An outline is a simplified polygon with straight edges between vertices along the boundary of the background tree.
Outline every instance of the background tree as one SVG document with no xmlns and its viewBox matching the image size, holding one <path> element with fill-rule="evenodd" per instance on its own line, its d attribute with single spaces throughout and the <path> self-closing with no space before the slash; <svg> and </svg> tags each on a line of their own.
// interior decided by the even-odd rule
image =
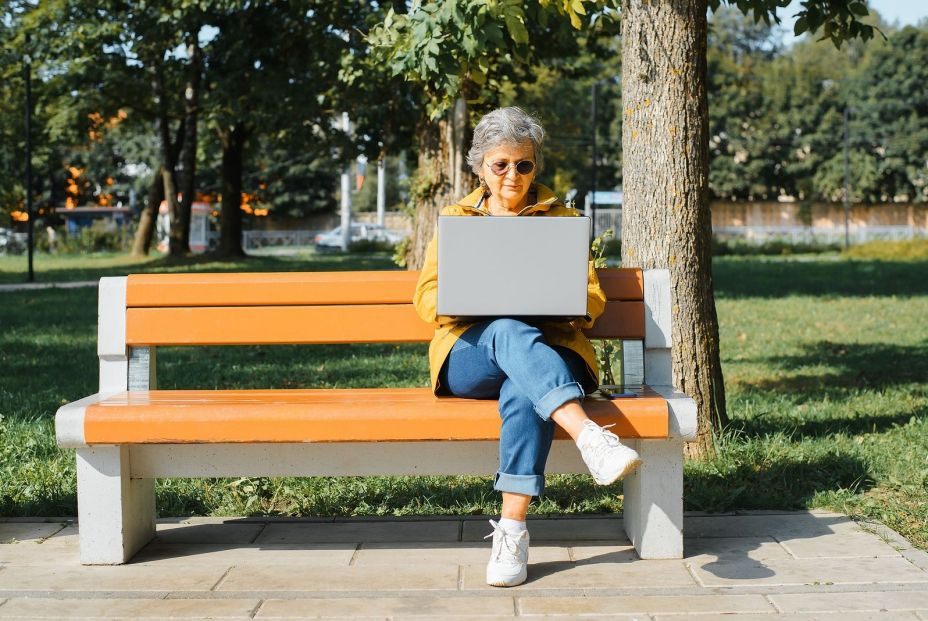
<svg viewBox="0 0 928 621">
<path fill-rule="evenodd" d="M 728 423 L 719 350 L 718 322 L 714 299 L 711 260 L 711 226 L 709 210 L 709 126 L 707 84 L 707 0 L 670 0 L 654 3 L 643 0 L 624 0 L 622 6 L 623 70 L 622 75 L 625 115 L 623 130 L 624 194 L 622 241 L 622 264 L 627 267 L 668 268 L 671 275 L 673 327 L 672 383 L 696 399 L 699 410 L 698 439 L 691 448 L 694 455 L 710 454 L 713 450 L 713 432 Z M 851 37 L 872 38 L 874 29 L 857 19 L 868 13 L 864 3 L 838 0 L 804 0 L 795 25 L 796 34 L 820 29 L 837 45 Z M 765 22 L 776 21 L 778 0 L 736 0 L 731 4 Z M 720 0 L 714 0 L 712 9 L 719 9 Z"/>
<path fill-rule="evenodd" d="M 424 113 L 417 125 L 415 142 L 418 155 L 418 169 L 410 188 L 416 211 L 405 263 L 412 270 L 420 267 L 440 209 L 460 198 L 471 185 L 472 174 L 464 164 L 474 117 L 487 109 L 487 93 L 497 92 L 501 84 L 515 69 L 540 53 L 556 54 L 565 45 L 575 45 L 570 27 L 580 28 L 585 10 L 580 2 L 558 1 L 524 5 L 519 2 L 477 3 L 455 0 L 414 5 L 409 14 L 390 9 L 381 24 L 371 30 L 369 40 L 391 72 L 415 83 L 422 89 Z"/>
</svg>

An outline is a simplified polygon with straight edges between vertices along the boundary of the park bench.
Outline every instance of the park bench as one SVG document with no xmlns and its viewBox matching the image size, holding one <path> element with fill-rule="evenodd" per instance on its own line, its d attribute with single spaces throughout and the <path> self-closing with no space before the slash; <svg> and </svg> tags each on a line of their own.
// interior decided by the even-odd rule
<svg viewBox="0 0 928 621">
<path fill-rule="evenodd" d="M 99 392 L 59 408 L 55 421 L 58 445 L 76 449 L 80 551 L 82 564 L 117 564 L 126 562 L 155 535 L 154 479 L 168 477 L 397 475 L 492 474 L 497 467 L 499 420 L 496 402 L 433 396 L 430 388 L 223 390 L 157 390 L 155 352 L 162 346 L 428 342 L 434 330 L 417 316 L 411 302 L 418 274 L 411 271 L 323 273 L 149 274 L 101 279 L 99 287 Z M 624 527 L 641 558 L 682 558 L 683 443 L 696 433 L 696 404 L 671 386 L 670 276 L 667 270 L 603 269 L 598 273 L 609 302 L 588 336 L 625 341 L 625 379 L 640 396 L 613 400 L 587 400 L 589 414 L 600 424 L 615 424 L 614 431 L 640 452 L 644 464 L 624 482 Z M 565 434 L 557 433 L 548 464 L 548 472 L 587 473 L 578 452 Z"/>
</svg>

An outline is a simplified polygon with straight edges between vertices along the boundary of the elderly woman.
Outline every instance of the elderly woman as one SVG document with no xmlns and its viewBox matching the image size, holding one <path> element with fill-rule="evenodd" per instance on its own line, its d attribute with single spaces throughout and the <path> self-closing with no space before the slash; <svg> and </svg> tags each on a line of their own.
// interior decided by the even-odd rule
<svg viewBox="0 0 928 621">
<path fill-rule="evenodd" d="M 436 393 L 479 399 L 498 399 L 501 418 L 499 465 L 494 487 L 502 493 L 502 516 L 498 522 L 491 520 L 493 543 L 486 583 L 496 586 L 516 586 L 526 580 L 529 537 L 525 521 L 531 498 L 543 493 L 545 464 L 551 445 L 555 424 L 563 427 L 575 441 L 596 482 L 605 486 L 633 471 L 641 461 L 635 451 L 622 445 L 616 436 L 588 419 L 581 404 L 584 395 L 598 387 L 598 370 L 593 348 L 580 329 L 590 327 L 603 310 L 606 302 L 591 261 L 589 269 L 587 317 L 580 320 L 533 324 L 503 317 L 468 323 L 436 314 L 437 282 L 437 239 L 431 239 L 413 301 L 421 318 L 437 325 L 429 350 L 431 383 Z M 457 203 L 443 209 L 442 215 L 504 217 L 551 217 L 580 215 L 576 210 L 567 207 L 546 187 L 533 181 L 541 166 L 544 131 L 540 123 L 517 107 L 497 109 L 483 117 L 476 127 L 467 162 L 480 180 L 480 187 Z"/>
</svg>

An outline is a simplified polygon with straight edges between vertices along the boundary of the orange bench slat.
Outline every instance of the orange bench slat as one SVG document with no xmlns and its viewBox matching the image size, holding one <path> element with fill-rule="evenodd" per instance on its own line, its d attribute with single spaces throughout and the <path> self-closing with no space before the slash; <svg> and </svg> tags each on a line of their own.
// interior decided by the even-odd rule
<svg viewBox="0 0 928 621">
<path fill-rule="evenodd" d="M 397 271 L 319 272 L 146 274 L 129 275 L 127 279 L 127 307 L 267 306 L 282 305 L 401 304 L 411 302 L 419 272 Z"/>
<path fill-rule="evenodd" d="M 430 341 L 435 327 L 422 321 L 415 312 L 413 305 L 407 304 L 327 306 L 200 307 L 128 308 L 126 322 L 126 341 L 129 346 L 294 344 L 414 342 Z M 586 334 L 595 338 L 643 339 L 644 333 L 644 302 L 625 302 L 608 302 L 605 313 Z"/>
<path fill-rule="evenodd" d="M 401 388 L 397 389 L 336 389 L 236 390 L 227 391 L 193 390 L 138 391 L 119 393 L 87 408 L 85 416 L 85 439 L 88 444 L 261 443 L 380 441 L 495 440 L 499 437 L 500 420 L 496 400 L 474 400 L 434 396 L 428 388 Z M 584 405 L 589 415 L 601 425 L 616 423 L 612 431 L 624 438 L 665 438 L 668 434 L 668 411 L 666 401 L 647 387 L 642 387 L 640 397 L 609 401 L 588 399 Z M 555 437 L 567 438 L 559 427 Z"/>
<path fill-rule="evenodd" d="M 127 307 L 263 306 L 381 304 L 402 304 L 411 302 L 418 277 L 418 271 L 359 271 L 353 272 L 206 273 L 168 274 L 132 274 L 127 279 Z M 609 300 L 643 300 L 641 269 L 608 268 L 598 270 L 601 285 Z"/>
</svg>

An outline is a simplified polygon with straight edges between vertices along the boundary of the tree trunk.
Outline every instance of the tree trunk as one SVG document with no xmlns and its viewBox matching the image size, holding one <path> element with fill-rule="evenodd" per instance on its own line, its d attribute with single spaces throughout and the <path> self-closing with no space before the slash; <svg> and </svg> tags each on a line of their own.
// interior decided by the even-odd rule
<svg viewBox="0 0 928 621">
<path fill-rule="evenodd" d="M 418 167 L 411 189 L 416 206 L 416 211 L 410 243 L 407 249 L 406 265 L 409 270 L 419 270 L 424 262 L 426 248 L 434 232 L 438 215 L 442 208 L 455 202 L 470 192 L 472 175 L 466 165 L 466 154 L 469 149 L 472 136 L 467 105 L 464 98 L 459 98 L 448 115 L 437 122 L 432 122 L 425 118 L 421 120 L 417 129 Z"/>
<path fill-rule="evenodd" d="M 153 80 L 153 89 L 158 111 L 158 128 L 161 146 L 162 168 L 162 177 L 164 188 L 164 199 L 167 203 L 170 222 L 169 249 L 169 255 L 175 257 L 184 256 L 189 250 L 183 242 L 183 228 L 177 196 L 176 173 L 178 155 L 182 147 L 184 137 L 182 120 L 178 129 L 178 137 L 175 141 L 171 140 L 170 123 L 161 62 L 156 62 Z"/>
<path fill-rule="evenodd" d="M 242 224 L 241 205 L 243 158 L 244 147 L 247 135 L 242 123 L 238 123 L 232 127 L 220 129 L 220 140 L 222 147 L 222 187 L 220 237 L 219 245 L 216 254 L 223 257 L 244 257 L 245 253 L 241 245 Z"/>
<path fill-rule="evenodd" d="M 138 257 L 149 255 L 151 241 L 154 233 L 159 207 L 164 198 L 164 188 L 162 176 L 162 171 L 158 168 L 153 176 L 146 202 L 141 212 L 138 227 L 135 234 L 132 249 L 132 255 Z"/>
<path fill-rule="evenodd" d="M 182 227 L 182 236 L 179 243 L 184 253 L 189 253 L 189 244 L 192 207 L 195 197 L 196 164 L 198 141 L 197 136 L 199 92 L 202 70 L 202 55 L 197 38 L 200 29 L 198 25 L 192 28 L 187 50 L 190 61 L 188 82 L 185 94 L 185 120 L 184 155 L 182 163 L 183 171 L 183 178 L 181 191 L 182 199 L 180 206 L 180 216 Z"/>
<path fill-rule="evenodd" d="M 623 0 L 622 13 L 623 67 L 622 73 L 625 121 L 623 125 L 624 196 L 622 238 L 622 263 L 624 267 L 669 268 L 672 288 L 672 364 L 674 385 L 696 399 L 699 412 L 698 439 L 687 449 L 690 456 L 708 456 L 714 453 L 713 432 L 728 423 L 719 348 L 718 323 L 715 307 L 711 263 L 711 224 L 708 200 L 708 114 L 706 84 L 707 58 L 707 0 Z"/>
</svg>

